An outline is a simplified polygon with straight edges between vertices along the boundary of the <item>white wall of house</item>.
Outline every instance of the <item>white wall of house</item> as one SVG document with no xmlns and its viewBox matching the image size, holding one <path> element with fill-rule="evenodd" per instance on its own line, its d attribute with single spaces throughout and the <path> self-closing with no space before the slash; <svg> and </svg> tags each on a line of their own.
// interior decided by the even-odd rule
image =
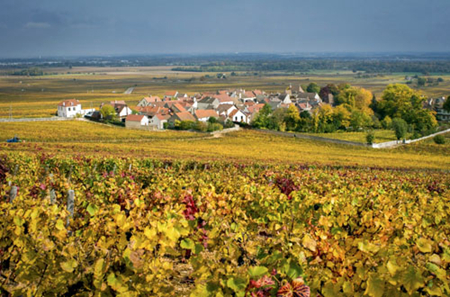
<svg viewBox="0 0 450 297">
<path fill-rule="evenodd" d="M 156 129 L 163 130 L 164 128 L 164 123 L 168 122 L 167 121 L 167 119 L 160 120 L 157 116 L 155 116 L 149 121 L 149 125 L 151 126 L 155 126 L 158 128 Z"/>
<path fill-rule="evenodd" d="M 124 107 L 118 115 L 120 117 L 126 117 L 128 115 L 132 114 L 132 110 L 128 107 L 125 107 L 125 109 Z"/>
<path fill-rule="evenodd" d="M 232 116 L 232 121 L 235 122 L 240 122 L 249 123 L 249 120 L 246 115 L 239 110 Z"/>
<path fill-rule="evenodd" d="M 148 126 L 149 124 L 149 120 L 147 116 L 145 116 L 140 120 L 142 121 L 127 121 L 125 122 L 125 126 L 128 128 L 142 128 L 144 126 Z"/>
<path fill-rule="evenodd" d="M 63 117 L 74 117 L 78 114 L 83 114 L 81 107 L 81 104 L 79 104 L 75 106 L 58 106 L 58 116 Z"/>
</svg>

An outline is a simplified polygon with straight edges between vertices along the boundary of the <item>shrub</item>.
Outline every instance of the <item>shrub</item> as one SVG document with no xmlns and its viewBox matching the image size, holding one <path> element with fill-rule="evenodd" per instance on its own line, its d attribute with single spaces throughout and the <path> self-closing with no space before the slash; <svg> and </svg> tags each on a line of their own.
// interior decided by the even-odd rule
<svg viewBox="0 0 450 297">
<path fill-rule="evenodd" d="M 212 123 L 214 124 L 209 123 L 208 125 L 207 132 L 211 132 L 221 130 L 223 129 L 223 126 L 221 124 L 217 123 Z"/>
<path fill-rule="evenodd" d="M 397 140 L 399 140 L 403 138 L 405 138 L 407 132 L 408 126 L 406 122 L 403 119 L 399 118 L 394 118 L 392 121 L 392 127 L 395 132 L 395 133 Z"/>
<path fill-rule="evenodd" d="M 373 131 L 369 131 L 366 136 L 366 140 L 369 145 L 372 145 L 375 139 L 375 135 Z"/>
<path fill-rule="evenodd" d="M 194 130 L 202 132 L 206 132 L 208 127 L 208 124 L 204 122 L 200 121 L 198 121 L 194 124 L 193 128 Z"/>
<path fill-rule="evenodd" d="M 445 137 L 442 135 L 435 135 L 433 139 L 436 144 L 445 144 Z"/>
</svg>

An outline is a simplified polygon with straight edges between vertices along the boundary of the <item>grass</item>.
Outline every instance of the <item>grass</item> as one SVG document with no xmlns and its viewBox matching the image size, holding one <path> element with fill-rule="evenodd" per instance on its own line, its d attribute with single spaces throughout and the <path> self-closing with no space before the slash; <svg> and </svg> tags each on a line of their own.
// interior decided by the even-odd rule
<svg viewBox="0 0 450 297">
<path fill-rule="evenodd" d="M 128 130 L 120 128 L 101 127 L 95 124 L 75 121 L 64 122 L 14 123 L 0 123 L 1 140 L 17 135 L 22 138 L 35 141 L 25 143 L 9 144 L 4 142 L 0 143 L 0 152 L 38 152 L 59 155 L 78 155 L 128 157 L 149 157 L 157 159 L 200 160 L 207 162 L 214 161 L 229 161 L 239 163 L 292 164 L 311 164 L 341 166 L 360 166 L 364 167 L 450 169 L 450 151 L 447 145 L 436 151 L 436 145 L 426 143 L 408 146 L 398 149 L 386 149 L 380 150 L 368 148 L 334 144 L 317 141 L 282 137 L 249 130 L 227 134 L 220 138 L 212 139 L 198 138 L 185 132 L 152 132 Z M 147 141 L 137 141 L 146 136 Z"/>
<path fill-rule="evenodd" d="M 341 140 L 357 142 L 362 143 L 367 143 L 366 137 L 368 132 L 335 132 L 333 133 L 307 133 L 305 134 L 316 136 L 327 138 L 337 139 Z M 396 140 L 395 132 L 391 130 L 374 130 L 375 138 L 373 143 L 379 143 L 391 141 Z M 410 138 L 408 134 L 406 138 Z"/>
</svg>

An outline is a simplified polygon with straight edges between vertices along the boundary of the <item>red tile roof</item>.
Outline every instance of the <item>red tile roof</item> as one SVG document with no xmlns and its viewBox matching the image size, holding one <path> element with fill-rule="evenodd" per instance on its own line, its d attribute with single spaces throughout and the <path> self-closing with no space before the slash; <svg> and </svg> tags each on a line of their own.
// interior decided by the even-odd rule
<svg viewBox="0 0 450 297">
<path fill-rule="evenodd" d="M 143 99 L 147 101 L 149 103 L 151 103 L 161 101 L 161 99 L 157 96 L 151 96 L 149 97 L 144 97 Z"/>
<path fill-rule="evenodd" d="M 186 111 L 184 112 L 175 113 L 175 117 L 176 116 L 182 121 L 196 121 L 195 117 L 190 113 Z"/>
<path fill-rule="evenodd" d="M 218 117 L 218 115 L 216 111 L 214 110 L 210 110 L 210 109 L 208 110 L 197 110 L 195 111 L 195 115 L 197 119 L 213 117 Z"/>
<path fill-rule="evenodd" d="M 233 98 L 229 96 L 227 95 L 229 94 L 221 94 L 217 95 L 214 95 L 213 97 L 218 99 L 221 102 L 234 102 Z"/>
<path fill-rule="evenodd" d="M 65 100 L 59 103 L 58 106 L 63 106 L 67 107 L 72 106 L 76 106 L 80 104 L 80 102 L 78 100 L 74 99 L 67 99 L 69 100 Z"/>
<path fill-rule="evenodd" d="M 135 115 L 131 114 L 133 115 L 129 115 L 126 117 L 126 121 L 139 122 L 143 121 L 141 120 L 146 116 L 144 115 Z"/>
<path fill-rule="evenodd" d="M 168 120 L 170 117 L 170 115 L 166 114 L 162 115 L 164 114 L 156 114 L 155 117 L 156 117 L 160 120 Z"/>
<path fill-rule="evenodd" d="M 166 93 L 165 91 L 165 96 L 169 96 L 174 97 L 177 93 L 177 91 L 167 91 Z"/>
</svg>

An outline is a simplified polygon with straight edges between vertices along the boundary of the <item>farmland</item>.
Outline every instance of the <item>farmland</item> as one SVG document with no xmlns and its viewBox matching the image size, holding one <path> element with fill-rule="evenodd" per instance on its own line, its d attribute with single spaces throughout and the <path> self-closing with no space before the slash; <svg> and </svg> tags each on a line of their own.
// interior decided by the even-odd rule
<svg viewBox="0 0 450 297">
<path fill-rule="evenodd" d="M 2 177 L 5 182 L 0 183 L 0 197 L 8 197 L 12 184 L 19 187 L 18 194 L 11 203 L 4 198 L 0 206 L 2 213 L 0 240 L 1 288 L 16 295 L 97 295 L 228 296 L 264 292 L 273 295 L 282 287 L 294 285 L 293 280 L 301 277 L 306 284 L 298 287 L 310 290 L 313 296 L 404 296 L 421 294 L 443 296 L 450 294 L 448 285 L 450 260 L 449 199 L 449 175 L 427 170 L 395 170 L 297 165 L 243 164 L 218 161 L 199 162 L 184 160 L 165 161 L 134 158 L 77 157 L 38 155 L 33 156 L 15 153 L 2 160 Z M 74 190 L 74 206 L 72 210 L 66 208 L 68 190 Z"/>
<path fill-rule="evenodd" d="M 279 72 L 262 72 L 257 74 L 242 72 L 237 72 L 237 76 L 228 75 L 226 80 L 216 78 L 216 73 L 204 72 L 182 72 L 170 71 L 170 67 L 157 66 L 159 67 L 126 67 L 122 68 L 106 67 L 82 67 L 45 69 L 50 74 L 38 77 L 16 76 L 8 76 L 4 70 L 0 78 L 0 118 L 7 118 L 12 112 L 12 117 L 48 117 L 55 114 L 57 103 L 65 99 L 77 98 L 81 102 L 84 108 L 98 107 L 100 103 L 117 100 L 124 100 L 133 108 L 142 97 L 152 95 L 162 96 L 166 90 L 176 90 L 192 95 L 198 92 L 212 91 L 228 88 L 260 89 L 269 92 L 283 92 L 290 83 L 308 84 L 313 81 L 321 85 L 346 83 L 370 89 L 378 98 L 387 84 L 406 82 L 404 73 L 390 74 L 368 78 L 359 78 L 350 71 L 313 71 L 307 74 Z M 434 78 L 441 77 L 445 80 L 437 86 L 427 86 L 420 89 L 427 96 L 448 96 L 447 91 L 450 87 L 450 76 L 442 74 L 429 75 Z M 133 94 L 123 94 L 129 87 L 134 87 Z"/>
<path fill-rule="evenodd" d="M 0 238 L 0 293 L 21 296 L 274 296 L 285 289 L 310 290 L 312 296 L 448 296 L 450 275 L 450 208 L 450 133 L 445 135 L 446 143 L 438 145 L 432 139 L 392 149 L 376 149 L 279 136 L 247 129 L 214 137 L 206 133 L 133 130 L 121 127 L 79 120 L 49 122 L 0 122 L 0 210 L 2 214 Z M 110 100 L 124 100 L 134 107 L 138 100 L 149 94 L 162 96 L 166 90 L 175 90 L 188 93 L 238 87 L 281 92 L 291 82 L 327 84 L 347 82 L 370 89 L 378 96 L 388 83 L 404 82 L 404 74 L 394 74 L 366 79 L 356 78 L 353 72 L 332 73 L 328 71 L 305 74 L 271 74 L 231 76 L 226 80 L 203 77 L 209 73 L 171 72 L 169 67 L 159 67 L 49 69 L 52 74 L 39 77 L 0 76 L 0 118 L 8 118 L 11 106 L 13 117 L 49 117 L 56 111 L 56 104 L 63 99 L 78 98 L 85 109 Z M 319 136 L 365 142 L 365 132 L 328 133 Z M 425 87 L 422 92 L 435 96 L 447 95 L 450 77 L 444 76 L 444 82 L 437 87 Z M 378 130 L 375 141 L 388 141 L 394 138 L 393 131 Z M 24 141 L 19 143 L 5 143 L 16 134 Z M 132 94 L 122 94 L 133 86 Z M 68 205 L 73 193 L 73 209 Z"/>
</svg>

